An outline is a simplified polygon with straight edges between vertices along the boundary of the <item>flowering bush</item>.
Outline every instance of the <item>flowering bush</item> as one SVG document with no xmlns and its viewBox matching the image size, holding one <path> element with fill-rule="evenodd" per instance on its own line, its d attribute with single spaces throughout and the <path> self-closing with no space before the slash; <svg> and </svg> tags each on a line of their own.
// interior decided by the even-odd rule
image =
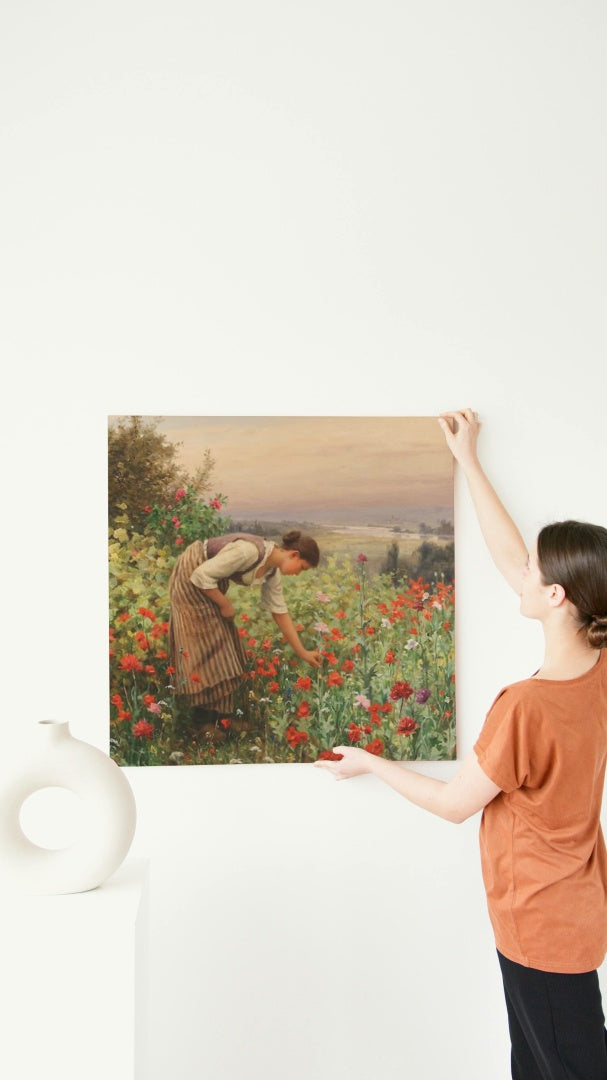
<svg viewBox="0 0 607 1080">
<path fill-rule="evenodd" d="M 168 505 L 159 505 L 144 507 L 147 517 L 144 534 L 155 538 L 158 542 L 167 544 L 171 549 L 186 546 L 196 540 L 219 535 L 230 531 L 230 520 L 219 515 L 226 501 L 223 495 L 216 496 L 207 503 L 198 497 L 193 490 L 186 488 L 178 488 Z"/>
</svg>

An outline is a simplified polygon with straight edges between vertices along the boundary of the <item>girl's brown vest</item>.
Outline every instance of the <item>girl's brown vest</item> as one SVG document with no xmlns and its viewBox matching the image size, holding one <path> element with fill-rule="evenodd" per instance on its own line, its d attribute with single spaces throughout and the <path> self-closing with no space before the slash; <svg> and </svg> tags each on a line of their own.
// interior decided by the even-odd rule
<svg viewBox="0 0 607 1080">
<path fill-rule="evenodd" d="M 229 580 L 242 585 L 243 574 L 247 573 L 259 566 L 265 557 L 265 543 L 263 539 L 257 535 L 244 533 L 234 533 L 232 534 L 226 534 L 222 536 L 209 538 L 206 543 L 207 559 L 210 559 L 217 555 L 228 543 L 238 540 L 243 540 L 251 542 L 256 546 L 258 553 L 257 558 L 247 567 L 230 575 Z M 274 573 L 273 569 L 270 573 Z"/>
</svg>

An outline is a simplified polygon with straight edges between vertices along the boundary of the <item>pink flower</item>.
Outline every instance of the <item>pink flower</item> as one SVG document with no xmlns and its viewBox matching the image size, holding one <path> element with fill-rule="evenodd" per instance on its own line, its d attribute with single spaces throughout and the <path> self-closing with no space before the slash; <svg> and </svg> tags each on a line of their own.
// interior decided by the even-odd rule
<svg viewBox="0 0 607 1080">
<path fill-rule="evenodd" d="M 219 499 L 215 498 L 211 500 L 210 499 L 209 506 L 212 508 L 218 511 L 222 509 L 222 504 Z"/>
<path fill-rule="evenodd" d="M 183 488 L 179 488 L 175 493 L 175 498 L 177 501 L 187 496 L 187 490 Z"/>
<path fill-rule="evenodd" d="M 147 706 L 147 710 L 151 713 L 156 715 L 160 715 L 162 711 L 162 708 L 160 704 L 156 702 L 152 702 Z"/>
<path fill-rule="evenodd" d="M 325 603 L 330 602 L 330 598 L 326 594 L 321 591 L 316 591 L 316 599 L 321 602 Z"/>
<path fill-rule="evenodd" d="M 371 701 L 364 694 L 360 693 L 354 696 L 354 704 L 361 707 L 366 710 L 370 709 Z"/>
<path fill-rule="evenodd" d="M 363 563 L 368 561 L 368 557 L 364 554 L 363 553 L 359 553 L 357 560 L 359 563 Z"/>
</svg>

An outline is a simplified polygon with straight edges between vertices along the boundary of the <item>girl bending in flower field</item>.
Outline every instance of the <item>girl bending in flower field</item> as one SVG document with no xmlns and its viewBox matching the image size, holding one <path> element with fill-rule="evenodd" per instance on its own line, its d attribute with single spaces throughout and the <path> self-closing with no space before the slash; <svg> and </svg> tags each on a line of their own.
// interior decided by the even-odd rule
<svg viewBox="0 0 607 1080">
<path fill-rule="evenodd" d="M 556 522 L 543 528 L 529 554 L 520 534 L 482 471 L 475 449 L 479 427 L 476 414 L 470 411 L 445 413 L 439 418 L 448 446 L 464 470 L 483 535 L 497 567 L 520 596 L 520 614 L 541 621 L 546 641 L 543 665 L 533 676 L 499 691 L 472 752 L 449 783 L 426 777 L 358 748 L 337 746 L 338 759 L 316 762 L 339 780 L 372 772 L 412 802 L 452 822 L 460 822 L 483 809 L 480 836 L 483 875 L 503 979 L 510 1027 L 512 1078 L 520 1080 L 607 1080 L 607 1043 L 597 971 L 607 952 L 607 854 L 600 824 L 607 745 L 607 528 L 575 521 Z"/>
<path fill-rule="evenodd" d="M 278 627 L 298 657 L 317 669 L 321 666 L 319 651 L 305 648 L 290 617 L 281 586 L 281 575 L 293 576 L 318 566 L 320 555 L 316 540 L 293 529 L 283 537 L 281 546 L 253 534 L 237 533 L 196 541 L 187 547 L 176 562 L 169 583 L 171 614 L 169 631 L 172 663 L 176 670 L 176 691 L 185 697 L 192 709 L 194 718 L 207 726 L 231 715 L 234 707 L 234 692 L 241 681 L 246 664 L 243 648 L 234 624 L 234 609 L 227 595 L 230 582 L 243 586 L 261 588 L 263 605 L 272 615 Z"/>
</svg>

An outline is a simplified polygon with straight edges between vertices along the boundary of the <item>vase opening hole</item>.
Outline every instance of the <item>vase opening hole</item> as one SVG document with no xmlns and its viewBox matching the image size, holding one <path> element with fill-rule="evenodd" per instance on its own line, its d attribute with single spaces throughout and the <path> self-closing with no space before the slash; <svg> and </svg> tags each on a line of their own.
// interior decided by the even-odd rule
<svg viewBox="0 0 607 1080">
<path fill-rule="evenodd" d="M 85 815 L 82 800 L 73 792 L 65 788 L 50 786 L 34 791 L 22 804 L 19 816 L 20 825 L 27 838 L 36 846 L 50 850 L 61 850 L 71 846 L 80 839 L 85 823 Z"/>
</svg>

